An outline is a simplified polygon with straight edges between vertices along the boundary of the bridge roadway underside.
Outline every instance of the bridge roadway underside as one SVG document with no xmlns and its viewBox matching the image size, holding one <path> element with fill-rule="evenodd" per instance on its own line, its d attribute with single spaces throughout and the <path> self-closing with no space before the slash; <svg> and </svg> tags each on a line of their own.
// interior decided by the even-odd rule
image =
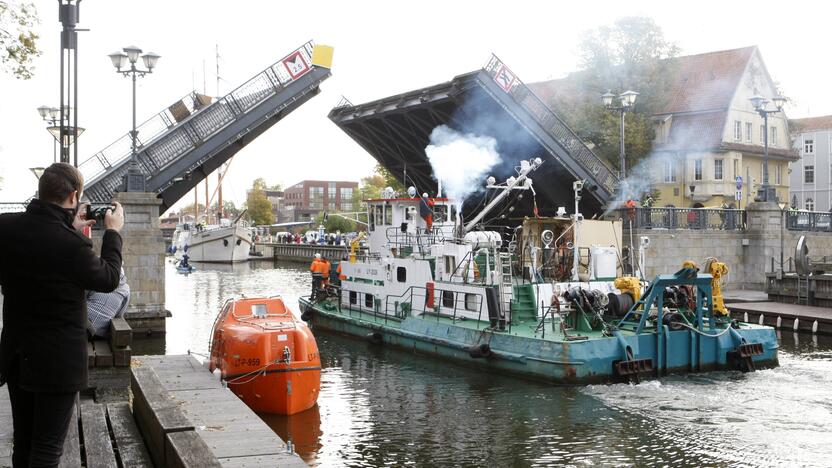
<svg viewBox="0 0 832 468">
<path fill-rule="evenodd" d="M 516 116 L 520 109 L 513 109 L 496 98 L 493 91 L 482 85 L 480 72 L 473 72 L 455 77 L 452 81 L 363 104 L 337 107 L 330 112 L 329 118 L 401 181 L 406 171 L 406 185 L 415 185 L 419 193 L 426 192 L 435 193 L 437 186 L 432 169 L 425 153 L 431 131 L 441 124 L 463 132 L 495 137 L 502 162 L 488 172 L 500 181 L 515 174 L 513 169 L 521 159 L 542 158 L 545 164 L 530 175 L 534 183 L 540 215 L 554 215 L 559 206 L 565 206 L 570 213 L 574 210 L 572 183 L 578 178 L 567 164 L 575 165 L 575 161 L 563 161 L 562 155 L 553 154 L 542 145 L 534 129 L 523 124 Z M 584 192 L 580 207 L 585 216 L 602 213 L 606 199 L 593 195 L 594 191 L 591 182 L 589 190 Z M 514 212 L 503 211 L 508 217 L 533 216 L 532 193 L 525 193 L 521 201 L 514 198 L 510 201 L 515 207 Z M 469 217 L 488 195 L 481 192 L 467 199 L 462 212 Z"/>
</svg>

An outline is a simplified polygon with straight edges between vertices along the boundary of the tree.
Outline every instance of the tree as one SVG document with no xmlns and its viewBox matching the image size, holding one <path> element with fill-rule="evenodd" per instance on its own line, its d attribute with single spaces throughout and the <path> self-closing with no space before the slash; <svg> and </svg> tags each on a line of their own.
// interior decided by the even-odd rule
<svg viewBox="0 0 832 468">
<path fill-rule="evenodd" d="M 339 231 L 342 233 L 352 232 L 356 231 L 356 223 L 350 219 L 346 219 L 343 217 L 331 214 L 328 215 L 325 221 L 323 211 L 315 219 L 313 228 L 317 228 L 320 224 L 323 224 L 326 232 L 333 233 Z"/>
<path fill-rule="evenodd" d="M 0 0 L 0 69 L 21 79 L 30 79 L 33 75 L 33 58 L 39 56 L 40 52 L 37 46 L 38 35 L 33 31 L 34 26 L 39 23 L 34 4 L 30 3 L 19 3 L 12 1 Z"/>
<path fill-rule="evenodd" d="M 269 225 L 274 223 L 275 219 L 272 209 L 272 205 L 265 193 L 266 187 L 264 179 L 258 178 L 253 181 L 252 188 L 247 195 L 246 206 L 248 210 L 247 215 L 254 225 Z"/>
<path fill-rule="evenodd" d="M 617 21 L 611 26 L 603 26 L 585 33 L 579 47 L 582 69 L 566 78 L 564 85 L 569 91 L 555 94 L 550 104 L 577 134 L 592 147 L 594 152 L 615 167 L 619 166 L 620 116 L 605 109 L 600 102 L 600 95 L 610 90 L 620 93 L 626 90 L 634 90 L 640 93 L 634 109 L 626 114 L 625 147 L 628 167 L 634 167 L 636 162 L 651 153 L 654 136 L 651 115 L 665 106 L 664 99 L 674 70 L 672 58 L 680 52 L 676 45 L 666 40 L 661 29 L 651 18 L 639 17 L 625 17 Z"/>
<path fill-rule="evenodd" d="M 282 184 L 278 183 L 268 187 L 268 190 L 271 191 L 283 191 L 283 189 Z"/>
<path fill-rule="evenodd" d="M 236 218 L 240 214 L 241 210 L 237 208 L 234 202 L 230 200 L 223 200 L 223 212 L 225 217 L 232 220 Z M 219 210 L 218 202 L 214 202 L 211 208 L 214 213 L 217 213 Z"/>
<path fill-rule="evenodd" d="M 401 193 L 405 192 L 406 188 L 404 186 L 391 172 L 381 165 L 377 164 L 374 169 L 374 173 L 379 176 L 384 180 L 384 187 L 389 187 L 393 188 L 396 192 Z"/>
</svg>

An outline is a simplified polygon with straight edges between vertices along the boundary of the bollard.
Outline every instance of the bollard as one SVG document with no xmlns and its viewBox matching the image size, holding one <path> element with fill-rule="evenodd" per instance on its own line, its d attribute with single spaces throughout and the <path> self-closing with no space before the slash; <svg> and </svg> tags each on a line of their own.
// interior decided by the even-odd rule
<svg viewBox="0 0 832 468">
<path fill-rule="evenodd" d="M 799 326 L 799 322 L 798 318 L 795 318 L 794 321 L 793 326 L 793 330 L 796 331 L 797 331 Z"/>
<path fill-rule="evenodd" d="M 812 328 L 812 333 L 815 334 L 817 333 L 818 327 L 818 322 L 816 319 L 813 323 Z"/>
<path fill-rule="evenodd" d="M 762 314 L 761 313 L 758 321 L 759 325 L 763 325 L 764 323 L 764 315 Z"/>
<path fill-rule="evenodd" d="M 782 320 L 780 316 L 778 316 L 776 322 L 776 328 L 781 328 L 782 322 Z"/>
<path fill-rule="evenodd" d="M 748 314 L 749 313 L 745 312 L 743 317 L 743 321 L 747 323 L 748 321 Z"/>
</svg>

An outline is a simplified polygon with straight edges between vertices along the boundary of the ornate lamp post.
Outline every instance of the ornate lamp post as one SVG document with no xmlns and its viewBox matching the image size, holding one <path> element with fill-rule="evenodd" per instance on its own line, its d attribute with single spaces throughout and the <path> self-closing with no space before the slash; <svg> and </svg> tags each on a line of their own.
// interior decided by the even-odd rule
<svg viewBox="0 0 832 468">
<path fill-rule="evenodd" d="M 43 120 L 43 121 L 49 123 L 51 127 L 55 127 L 59 119 L 60 109 L 52 107 L 46 106 L 41 106 L 36 109 Z M 57 161 L 57 151 L 56 146 L 57 140 L 53 140 L 53 163 Z"/>
<path fill-rule="evenodd" d="M 765 108 L 770 101 L 766 98 L 759 95 L 754 95 L 750 100 L 756 112 L 763 117 L 764 123 L 764 161 L 763 168 L 762 183 L 758 190 L 755 201 L 762 202 L 776 202 L 777 200 L 775 187 L 769 185 L 768 168 L 768 115 L 774 113 L 780 112 L 788 99 L 780 95 L 775 96 L 772 100 L 775 108 L 770 110 Z"/>
<path fill-rule="evenodd" d="M 623 180 L 626 176 L 625 143 L 625 114 L 632 109 L 639 93 L 631 90 L 629 90 L 617 96 L 619 104 L 614 106 L 613 102 L 616 96 L 609 91 L 601 96 L 602 102 L 606 109 L 620 113 L 620 172 L 619 177 Z"/>
<path fill-rule="evenodd" d="M 132 145 L 131 158 L 127 173 L 124 180 L 124 190 L 130 192 L 145 192 L 145 177 L 138 163 L 137 156 L 137 140 L 138 132 L 136 128 L 136 85 L 137 77 L 142 77 L 153 72 L 160 56 L 151 52 L 146 53 L 142 55 L 142 50 L 134 46 L 130 46 L 109 55 L 109 56 L 116 71 L 126 77 L 132 77 L 132 101 L 133 105 L 132 116 L 132 128 L 131 135 Z M 139 69 L 136 65 L 140 56 L 146 69 Z"/>
</svg>

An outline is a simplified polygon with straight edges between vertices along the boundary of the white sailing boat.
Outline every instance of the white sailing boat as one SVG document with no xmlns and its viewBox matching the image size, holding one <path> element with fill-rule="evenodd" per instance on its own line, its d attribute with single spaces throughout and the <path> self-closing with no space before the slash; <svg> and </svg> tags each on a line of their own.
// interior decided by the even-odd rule
<svg viewBox="0 0 832 468">
<path fill-rule="evenodd" d="M 248 261 L 252 243 L 251 230 L 246 222 L 238 218 L 233 222 L 227 219 L 222 219 L 219 225 L 209 225 L 205 226 L 183 223 L 179 225 L 173 235 L 172 242 L 175 257 L 179 259 L 186 253 L 189 257 L 189 261 L 197 262 L 231 263 Z"/>
</svg>

